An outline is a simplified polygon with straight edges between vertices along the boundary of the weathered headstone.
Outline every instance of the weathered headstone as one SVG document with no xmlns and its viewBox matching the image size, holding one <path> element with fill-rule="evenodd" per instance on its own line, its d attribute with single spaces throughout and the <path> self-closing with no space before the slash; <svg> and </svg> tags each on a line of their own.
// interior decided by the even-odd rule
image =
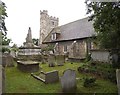
<svg viewBox="0 0 120 95">
<path fill-rule="evenodd" d="M 117 84 L 118 90 L 118 95 L 120 95 L 120 69 L 118 69 L 117 68 L 116 73 Z"/>
<path fill-rule="evenodd" d="M 16 56 L 16 52 L 15 51 L 11 51 L 10 54 L 11 56 L 15 58 Z"/>
<path fill-rule="evenodd" d="M 55 65 L 55 56 L 52 54 L 50 54 L 48 58 L 48 61 L 49 67 L 54 67 Z"/>
<path fill-rule="evenodd" d="M 115 64 L 113 63 L 118 63 L 118 56 L 119 55 L 115 54 L 110 55 L 112 56 L 112 63 Z"/>
<path fill-rule="evenodd" d="M 2 63 L 3 67 L 8 66 L 9 67 L 13 67 L 14 66 L 13 62 L 14 64 L 14 60 L 13 57 L 9 54 L 3 54 L 2 59 Z"/>
<path fill-rule="evenodd" d="M 39 62 L 31 61 L 17 61 L 17 68 L 22 71 L 25 72 L 36 72 L 40 70 L 39 66 Z"/>
<path fill-rule="evenodd" d="M 48 73 L 42 72 L 38 75 L 40 76 L 35 75 L 32 73 L 31 75 L 35 78 L 43 82 L 48 84 L 49 83 L 54 83 L 59 81 L 59 75 L 57 70 L 53 70 L 55 71 L 47 72 Z"/>
<path fill-rule="evenodd" d="M 45 82 L 48 83 L 53 83 L 59 81 L 59 78 L 58 71 L 54 70 L 56 71 L 47 72 L 45 78 Z"/>
<path fill-rule="evenodd" d="M 61 77 L 61 81 L 62 91 L 65 92 L 74 92 L 76 89 L 77 88 L 76 83 L 76 77 L 75 70 L 74 70 L 69 69 L 65 70 L 63 74 L 65 74 Z"/>
<path fill-rule="evenodd" d="M 63 66 L 65 62 L 65 56 L 63 55 L 56 55 L 56 62 L 58 66 Z"/>
</svg>

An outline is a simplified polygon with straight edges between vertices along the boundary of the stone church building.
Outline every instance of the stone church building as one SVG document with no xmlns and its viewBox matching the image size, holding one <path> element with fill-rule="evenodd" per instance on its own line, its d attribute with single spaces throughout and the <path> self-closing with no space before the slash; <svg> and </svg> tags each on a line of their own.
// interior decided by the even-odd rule
<svg viewBox="0 0 120 95">
<path fill-rule="evenodd" d="M 94 49 L 95 47 L 93 43 L 90 39 L 93 35 L 95 35 L 94 29 L 92 23 L 93 22 L 88 22 L 88 17 L 86 18 L 80 19 L 76 21 L 71 22 L 61 26 L 58 26 L 59 20 L 59 19 L 55 17 L 49 16 L 47 11 L 45 10 L 44 10 L 40 12 L 41 17 L 40 18 L 40 38 L 39 40 L 40 44 L 49 44 L 54 46 L 54 53 L 57 54 L 65 54 L 67 53 L 70 59 L 71 58 L 80 59 L 84 59 L 88 53 L 89 53 L 90 49 Z"/>
</svg>

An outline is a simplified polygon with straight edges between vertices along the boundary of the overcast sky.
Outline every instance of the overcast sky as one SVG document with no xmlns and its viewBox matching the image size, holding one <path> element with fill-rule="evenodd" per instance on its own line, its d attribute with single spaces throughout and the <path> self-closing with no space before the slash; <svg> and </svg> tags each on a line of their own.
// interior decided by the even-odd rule
<svg viewBox="0 0 120 95">
<path fill-rule="evenodd" d="M 2 0 L 6 5 L 7 6 L 7 10 L 8 18 L 6 18 L 5 23 L 6 21 L 6 26 L 8 30 L 8 37 L 12 39 L 13 43 L 17 44 L 18 46 L 22 45 L 25 40 L 28 31 L 28 27 L 31 27 L 32 33 L 32 37 L 35 38 L 39 38 L 40 24 L 40 10 L 48 10 L 48 14 L 51 16 L 54 16 L 59 18 L 59 25 L 63 25 L 76 20 L 86 17 L 86 9 L 85 0 Z"/>
</svg>

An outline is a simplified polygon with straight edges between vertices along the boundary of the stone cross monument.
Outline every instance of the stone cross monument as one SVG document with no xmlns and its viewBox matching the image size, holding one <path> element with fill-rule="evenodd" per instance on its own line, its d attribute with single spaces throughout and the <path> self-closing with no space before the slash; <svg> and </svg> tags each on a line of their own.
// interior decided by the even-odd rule
<svg viewBox="0 0 120 95">
<path fill-rule="evenodd" d="M 29 26 L 28 33 L 26 39 L 25 45 L 23 46 L 28 47 L 33 47 L 34 45 L 32 41 L 32 37 L 31 28 Z"/>
<path fill-rule="evenodd" d="M 26 43 L 32 43 L 32 39 L 31 28 L 29 26 L 28 33 L 26 39 Z"/>
</svg>

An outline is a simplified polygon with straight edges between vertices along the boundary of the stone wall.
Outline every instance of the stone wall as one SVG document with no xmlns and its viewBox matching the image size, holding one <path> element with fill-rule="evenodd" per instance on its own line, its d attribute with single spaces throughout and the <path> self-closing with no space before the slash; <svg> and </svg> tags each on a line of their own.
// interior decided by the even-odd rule
<svg viewBox="0 0 120 95">
<path fill-rule="evenodd" d="M 110 52 L 107 50 L 91 50 L 91 57 L 93 61 L 106 62 L 108 63 L 110 60 Z"/>
<path fill-rule="evenodd" d="M 86 40 L 78 40 L 76 41 L 70 41 L 62 42 L 58 42 L 58 49 L 60 49 L 56 51 L 60 52 L 57 54 L 65 55 L 63 54 L 68 53 L 69 58 L 71 58 L 82 59 L 86 57 L 87 49 L 87 47 Z M 67 51 L 65 51 L 65 47 L 67 47 Z"/>
<path fill-rule="evenodd" d="M 40 32 L 39 45 L 43 43 L 42 42 L 49 33 L 51 29 L 57 26 L 58 26 L 59 20 L 58 18 L 54 17 L 48 15 L 48 11 L 46 10 L 42 10 L 44 11 L 40 11 Z"/>
<path fill-rule="evenodd" d="M 56 48 L 54 48 L 56 54 L 65 55 L 63 54 L 68 54 L 68 57 L 71 59 L 78 59 L 76 60 L 85 59 L 86 58 L 86 54 L 90 52 L 91 47 L 93 48 L 95 48 L 91 46 L 91 44 L 90 40 L 88 43 L 87 39 L 88 41 L 87 37 L 86 39 L 81 39 L 75 40 L 65 41 L 53 43 L 49 43 L 52 45 L 56 47 Z M 66 46 L 67 50 L 65 52 L 65 48 Z M 57 43 L 57 47 L 56 46 Z"/>
</svg>

